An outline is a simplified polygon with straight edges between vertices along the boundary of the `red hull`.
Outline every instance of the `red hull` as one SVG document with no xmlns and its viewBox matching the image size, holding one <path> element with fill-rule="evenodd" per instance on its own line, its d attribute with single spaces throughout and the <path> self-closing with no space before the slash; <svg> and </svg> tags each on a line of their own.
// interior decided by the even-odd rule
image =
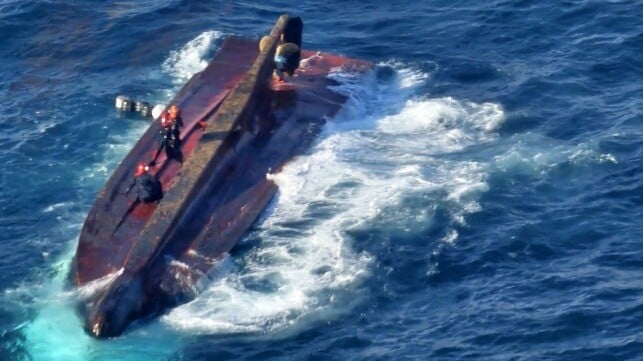
<svg viewBox="0 0 643 361">
<path fill-rule="evenodd" d="M 265 177 L 269 171 L 277 171 L 288 161 L 307 149 L 327 119 L 335 116 L 347 99 L 328 87 L 339 84 L 327 76 L 333 68 L 363 71 L 371 67 L 367 62 L 326 54 L 302 51 L 302 58 L 309 58 L 297 72 L 291 84 L 279 84 L 272 80 L 272 59 L 277 40 L 288 18 L 282 17 L 271 34 L 273 40 L 267 52 L 258 54 L 257 42 L 235 38 L 227 40 L 215 58 L 204 71 L 194 76 L 172 101 L 181 107 L 185 127 L 182 135 L 185 163 L 181 168 L 176 161 L 160 158 L 156 172 L 162 182 L 165 196 L 159 204 L 141 204 L 128 214 L 132 200 L 122 194 L 131 180 L 137 162 L 150 160 L 156 148 L 160 125 L 156 121 L 139 141 L 105 185 L 88 216 L 80 236 L 73 278 L 78 286 L 123 269 L 122 273 L 89 305 L 87 327 L 96 337 L 120 333 L 124 327 L 121 323 L 159 308 L 186 301 L 194 296 L 194 285 L 246 232 L 277 191 L 277 186 Z M 203 119 L 209 120 L 207 128 L 202 131 L 196 123 Z M 105 325 L 120 323 L 108 332 Z"/>
<path fill-rule="evenodd" d="M 138 163 L 151 161 L 158 147 L 161 130 L 160 121 L 155 121 L 149 128 L 112 175 L 99 195 L 88 215 L 80 235 L 76 258 L 75 284 L 81 285 L 112 273 L 124 267 L 141 231 L 156 209 L 157 205 L 140 203 L 129 216 L 123 218 L 134 200 L 125 196 L 124 192 L 132 181 L 133 171 Z M 204 133 L 197 123 L 201 120 L 207 120 L 213 117 L 218 107 L 230 90 L 234 88 L 249 69 L 257 55 L 256 41 L 233 38 L 225 41 L 220 51 L 204 71 L 195 75 L 174 98 L 172 103 L 180 106 L 185 125 L 181 134 L 183 141 L 182 151 L 185 158 L 189 158 Z M 180 163 L 169 159 L 162 153 L 152 171 L 160 179 L 165 193 L 169 191 L 180 169 Z"/>
</svg>

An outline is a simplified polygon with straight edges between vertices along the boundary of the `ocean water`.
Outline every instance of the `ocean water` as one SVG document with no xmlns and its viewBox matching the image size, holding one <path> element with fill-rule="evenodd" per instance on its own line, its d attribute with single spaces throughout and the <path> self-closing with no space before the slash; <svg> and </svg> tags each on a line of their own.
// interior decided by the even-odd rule
<svg viewBox="0 0 643 361">
<path fill-rule="evenodd" d="M 0 0 L 0 97 L 6 113 L 0 119 L 0 345 L 1 360 L 643 360 L 643 4 L 639 1 L 383 1 L 371 2 L 265 1 L 98 1 Z M 367 75 L 332 74 L 343 83 L 337 90 L 351 97 L 345 109 L 329 123 L 310 150 L 273 176 L 281 191 L 244 240 L 228 256 L 194 301 L 134 325 L 121 338 L 99 341 L 85 336 L 72 305 L 102 285 L 76 290 L 67 285 L 66 276 L 84 218 L 104 182 L 147 127 L 148 121 L 115 113 L 113 100 L 118 93 L 153 102 L 166 102 L 193 73 L 202 69 L 228 35 L 260 38 L 284 11 L 304 18 L 304 47 L 372 61 L 376 68 Z"/>
</svg>

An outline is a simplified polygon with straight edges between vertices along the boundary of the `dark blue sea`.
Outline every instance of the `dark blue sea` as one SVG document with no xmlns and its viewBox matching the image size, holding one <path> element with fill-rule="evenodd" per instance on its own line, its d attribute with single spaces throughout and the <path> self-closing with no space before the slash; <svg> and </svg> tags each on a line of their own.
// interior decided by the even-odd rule
<svg viewBox="0 0 643 361">
<path fill-rule="evenodd" d="M 0 166 L 0 360 L 643 360 L 643 4 L 639 1 L 546 0 L 542 1 L 222 1 L 124 0 L 118 1 L 0 0 Z M 347 106 L 327 124 L 314 145 L 274 177 L 280 193 L 194 301 L 133 326 L 120 338 L 98 341 L 85 335 L 73 305 L 93 289 L 70 289 L 66 279 L 84 218 L 105 181 L 148 126 L 149 121 L 115 112 L 114 97 L 121 94 L 156 103 L 167 103 L 187 79 L 206 65 L 228 35 L 258 38 L 269 31 L 282 12 L 301 16 L 305 22 L 304 47 L 372 61 L 376 68 L 366 75 L 334 74 L 342 83 L 338 90 L 350 96 Z"/>
</svg>

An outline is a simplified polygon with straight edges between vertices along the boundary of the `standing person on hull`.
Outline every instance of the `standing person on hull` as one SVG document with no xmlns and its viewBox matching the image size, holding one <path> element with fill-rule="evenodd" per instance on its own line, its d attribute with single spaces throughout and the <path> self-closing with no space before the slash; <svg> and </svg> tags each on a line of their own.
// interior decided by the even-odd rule
<svg viewBox="0 0 643 361">
<path fill-rule="evenodd" d="M 169 109 L 165 112 L 161 118 L 161 125 L 164 127 L 162 128 L 177 127 L 180 129 L 184 126 L 178 105 L 171 105 Z"/>
<path fill-rule="evenodd" d="M 162 133 L 161 143 L 152 160 L 149 165 L 154 166 L 158 157 L 164 148 L 168 159 L 173 159 L 183 164 L 183 158 L 181 150 L 181 146 L 180 131 L 183 126 L 183 123 L 178 106 L 172 105 L 169 109 L 161 118 L 161 124 L 163 128 Z"/>
</svg>

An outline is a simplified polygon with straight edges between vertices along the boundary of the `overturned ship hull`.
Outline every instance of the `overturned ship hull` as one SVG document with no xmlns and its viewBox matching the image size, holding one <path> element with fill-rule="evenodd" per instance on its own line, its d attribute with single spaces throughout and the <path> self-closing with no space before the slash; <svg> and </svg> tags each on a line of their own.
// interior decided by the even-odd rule
<svg viewBox="0 0 643 361">
<path fill-rule="evenodd" d="M 72 282 L 78 287 L 113 274 L 113 279 L 81 307 L 87 331 L 97 337 L 118 336 L 133 320 L 195 298 L 195 285 L 244 235 L 277 191 L 277 185 L 265 176 L 279 169 L 287 162 L 308 147 L 325 121 L 336 114 L 347 99 L 328 87 L 338 84 L 327 76 L 335 67 L 362 72 L 371 66 L 366 62 L 322 53 L 302 52 L 302 65 L 290 84 L 278 84 L 272 78 L 274 52 L 281 35 L 301 40 L 301 20 L 282 16 L 272 30 L 268 46 L 260 54 L 256 41 L 229 37 L 205 70 L 193 76 L 172 101 L 181 108 L 185 125 L 182 131 L 184 162 L 182 167 L 178 162 L 160 157 L 154 172 L 163 184 L 165 196 L 158 204 L 136 204 L 124 194 L 137 162 L 149 160 L 155 151 L 160 125 L 155 122 L 129 153 L 98 195 L 82 229 L 71 275 Z M 205 119 L 209 125 L 203 130 L 196 124 Z"/>
</svg>

